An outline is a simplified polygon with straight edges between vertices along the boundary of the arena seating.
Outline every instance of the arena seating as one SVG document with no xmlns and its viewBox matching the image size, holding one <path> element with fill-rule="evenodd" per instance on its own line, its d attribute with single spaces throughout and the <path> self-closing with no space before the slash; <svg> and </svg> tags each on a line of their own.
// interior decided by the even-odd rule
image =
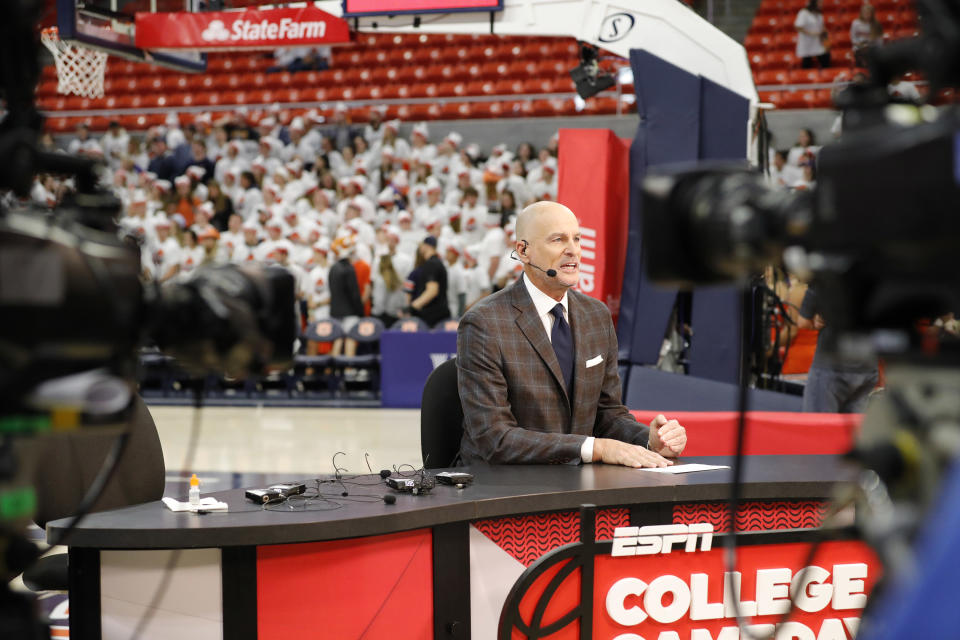
<svg viewBox="0 0 960 640">
<path fill-rule="evenodd" d="M 82 120 L 94 130 L 103 130 L 111 119 L 118 119 L 126 129 L 141 130 L 163 122 L 166 110 L 173 108 L 219 109 L 242 104 L 254 111 L 276 104 L 288 106 L 292 117 L 320 103 L 321 114 L 330 117 L 337 102 L 347 103 L 354 121 L 364 121 L 370 108 L 383 104 L 386 108 L 385 117 L 406 120 L 605 114 L 633 109 L 632 103 L 619 103 L 614 90 L 586 101 L 586 107 L 577 111 L 573 99 L 574 87 L 568 72 L 578 63 L 578 47 L 575 39 L 455 35 L 360 34 L 354 44 L 334 47 L 330 70 L 268 73 L 275 60 L 264 52 L 210 54 L 206 74 L 186 74 L 115 58 L 109 59 L 103 98 L 91 99 L 57 94 L 55 67 L 46 66 L 37 93 L 40 108 L 49 112 L 48 129 L 54 132 L 71 131 Z M 75 113 L 82 111 L 116 111 L 99 115 Z M 632 94 L 632 86 L 624 86 L 623 93 Z M 58 118 L 55 112 L 74 112 Z M 138 113 L 122 113 L 136 108 Z M 189 109 L 181 113 L 189 119 Z"/>
<path fill-rule="evenodd" d="M 849 35 L 850 25 L 859 13 L 863 0 L 823 0 L 824 20 L 830 36 L 832 67 L 825 69 L 801 69 L 795 55 L 796 35 L 794 24 L 797 12 L 806 5 L 806 0 L 762 0 L 744 42 L 761 99 L 783 109 L 812 108 L 832 108 L 831 85 L 837 80 L 849 80 L 854 70 L 854 58 Z M 912 3 L 905 0 L 878 0 L 873 3 L 877 10 L 877 16 L 883 26 L 885 40 L 914 36 L 918 33 L 917 15 Z M 940 98 L 952 99 L 952 95 L 945 95 Z M 920 78 L 911 77 L 915 82 Z"/>
</svg>

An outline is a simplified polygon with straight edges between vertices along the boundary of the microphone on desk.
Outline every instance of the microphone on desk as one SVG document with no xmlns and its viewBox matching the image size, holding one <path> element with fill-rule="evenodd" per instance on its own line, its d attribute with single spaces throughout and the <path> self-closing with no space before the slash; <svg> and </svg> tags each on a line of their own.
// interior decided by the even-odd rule
<svg viewBox="0 0 960 640">
<path fill-rule="evenodd" d="M 528 264 L 534 268 L 543 272 L 549 277 L 556 277 L 557 271 L 551 268 L 546 270 L 530 262 L 524 264 Z M 516 254 L 516 250 L 512 250 L 510 257 L 515 260 L 520 261 Z M 525 254 L 525 248 L 524 250 L 524 256 Z"/>
</svg>

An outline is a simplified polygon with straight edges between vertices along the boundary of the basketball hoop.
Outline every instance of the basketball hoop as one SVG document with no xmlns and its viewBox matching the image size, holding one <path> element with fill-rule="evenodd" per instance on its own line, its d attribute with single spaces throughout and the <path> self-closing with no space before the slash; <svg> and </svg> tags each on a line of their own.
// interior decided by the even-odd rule
<svg viewBox="0 0 960 640">
<path fill-rule="evenodd" d="M 65 94 L 71 93 L 88 98 L 99 98 L 104 96 L 104 77 L 108 53 L 81 46 L 75 46 L 60 40 L 56 26 L 42 29 L 41 40 L 54 57 L 58 80 L 57 92 Z"/>
</svg>

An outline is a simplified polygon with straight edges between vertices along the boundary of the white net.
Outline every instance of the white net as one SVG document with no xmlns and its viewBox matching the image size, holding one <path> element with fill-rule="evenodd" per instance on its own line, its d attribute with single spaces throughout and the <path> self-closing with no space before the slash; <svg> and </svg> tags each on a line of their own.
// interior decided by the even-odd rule
<svg viewBox="0 0 960 640">
<path fill-rule="evenodd" d="M 107 53 L 81 46 L 75 46 L 60 40 L 55 26 L 41 31 L 41 41 L 54 56 L 58 80 L 57 92 L 65 94 L 71 93 L 88 98 L 99 98 L 104 96 L 104 77 L 108 55 Z"/>
</svg>

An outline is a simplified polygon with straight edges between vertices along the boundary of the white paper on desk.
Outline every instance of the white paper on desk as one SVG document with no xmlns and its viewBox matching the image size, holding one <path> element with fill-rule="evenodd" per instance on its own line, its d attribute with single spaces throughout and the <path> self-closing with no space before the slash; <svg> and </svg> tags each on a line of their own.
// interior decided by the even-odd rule
<svg viewBox="0 0 960 640">
<path fill-rule="evenodd" d="M 181 502 L 169 497 L 165 497 L 161 500 L 171 511 L 178 512 L 194 512 L 202 509 L 206 511 L 219 510 L 228 510 L 228 503 L 221 502 L 212 497 L 207 497 L 201 498 L 198 506 L 194 506 L 187 502 Z"/>
<path fill-rule="evenodd" d="M 729 469 L 729 465 L 711 465 L 694 463 L 684 464 L 658 468 L 643 468 L 639 470 L 644 471 L 671 474 L 678 474 L 702 471 L 706 471 L 724 469 Z"/>
</svg>

